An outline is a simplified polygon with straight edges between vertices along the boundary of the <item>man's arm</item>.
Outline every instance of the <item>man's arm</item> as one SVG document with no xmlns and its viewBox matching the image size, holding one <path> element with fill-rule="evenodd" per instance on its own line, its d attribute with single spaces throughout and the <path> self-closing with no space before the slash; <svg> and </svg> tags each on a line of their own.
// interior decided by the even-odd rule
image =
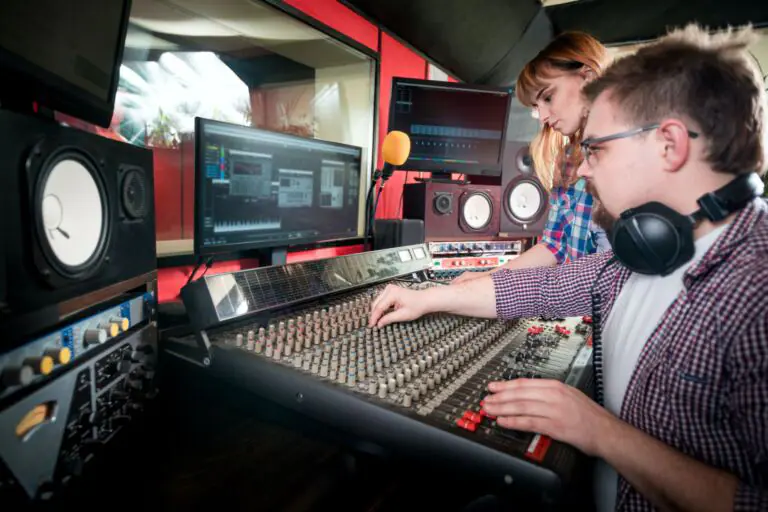
<svg viewBox="0 0 768 512">
<path fill-rule="evenodd" d="M 499 267 L 490 271 L 491 274 L 504 269 L 514 270 L 539 267 L 551 267 L 557 265 L 558 261 L 549 247 L 541 242 L 519 256 L 511 260 Z"/>
<path fill-rule="evenodd" d="M 724 346 L 727 381 L 723 383 L 724 402 L 730 411 L 725 417 L 735 426 L 737 441 L 743 451 L 751 457 L 748 463 L 752 470 L 753 481 L 762 483 L 763 487 L 740 480 L 734 475 L 703 463 L 678 451 L 617 418 L 578 390 L 558 381 L 535 379 L 518 379 L 506 382 L 495 382 L 488 385 L 492 395 L 486 397 L 484 407 L 504 427 L 519 430 L 538 432 L 573 445 L 588 454 L 602 458 L 618 472 L 636 489 L 659 508 L 686 511 L 768 511 L 768 490 L 764 486 L 768 479 L 768 314 L 768 295 L 764 293 L 768 272 L 751 272 L 748 289 L 729 294 L 729 300 L 738 301 L 734 308 L 740 312 L 739 317 L 724 322 L 723 330 L 728 347 Z"/>
<path fill-rule="evenodd" d="M 564 317 L 591 314 L 591 300 L 590 291 L 596 278 L 607 262 L 613 257 L 613 253 L 602 253 L 584 257 L 576 261 L 555 267 L 524 269 L 512 271 L 504 269 L 491 275 L 494 285 L 497 317 L 505 319 L 542 316 Z"/>
<path fill-rule="evenodd" d="M 554 316 L 575 316 L 589 313 L 591 309 L 589 292 L 595 278 L 612 254 L 606 253 L 585 257 L 575 262 L 557 267 L 537 268 L 513 271 L 505 270 L 454 286 L 440 286 L 421 291 L 409 290 L 398 286 L 390 285 L 373 301 L 369 325 L 381 327 L 390 323 L 413 320 L 427 313 L 446 312 L 460 315 L 487 318 L 499 317 L 504 319 L 545 315 Z"/>
<path fill-rule="evenodd" d="M 680 452 L 621 420 L 592 400 L 579 390 L 556 380 L 536 379 L 515 379 L 510 381 L 490 383 L 489 388 L 492 394 L 484 398 L 484 409 L 489 415 L 497 417 L 498 424 L 503 427 L 523 431 L 536 432 L 571 445 L 589 455 L 602 458 L 627 480 L 634 488 L 661 510 L 701 512 L 734 510 L 734 497 L 738 506 L 740 484 L 736 477 L 722 470 L 708 466 Z M 749 499 L 747 507 L 736 506 L 735 510 L 763 511 L 764 496 L 754 489 L 743 495 Z"/>
<path fill-rule="evenodd" d="M 602 458 L 627 480 L 637 491 L 662 510 L 675 510 L 697 512 L 713 511 L 718 512 L 734 510 L 734 500 L 739 482 L 735 476 L 722 470 L 704 464 L 690 457 L 624 422 L 616 419 L 610 428 L 601 435 L 596 455 Z M 760 507 L 746 510 L 765 510 Z"/>
<path fill-rule="evenodd" d="M 737 440 L 751 459 L 749 463 L 753 470 L 756 480 L 768 485 L 768 312 L 768 296 L 765 291 L 768 280 L 768 268 L 752 274 L 749 278 L 750 285 L 747 291 L 738 294 L 736 309 L 742 312 L 732 329 L 724 331 L 732 337 L 725 357 L 728 379 L 727 390 L 729 415 L 737 431 Z M 740 481 L 737 489 L 734 510 L 768 510 L 768 488 L 759 488 Z"/>
</svg>

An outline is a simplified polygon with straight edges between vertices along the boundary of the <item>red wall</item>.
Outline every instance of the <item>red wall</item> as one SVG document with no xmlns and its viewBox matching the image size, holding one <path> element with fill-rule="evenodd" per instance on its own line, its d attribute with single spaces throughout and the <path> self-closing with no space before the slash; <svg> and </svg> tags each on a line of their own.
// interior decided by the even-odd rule
<svg viewBox="0 0 768 512">
<path fill-rule="evenodd" d="M 386 133 L 391 92 L 391 81 L 394 76 L 417 78 L 427 78 L 427 61 L 386 33 L 381 33 L 381 48 L 379 48 L 379 28 L 335 0 L 286 0 L 285 3 L 299 10 L 352 39 L 378 52 L 380 56 L 379 109 L 379 149 Z M 192 145 L 183 141 L 179 149 L 156 153 L 155 160 L 156 198 L 158 221 L 158 239 L 177 239 L 181 237 L 180 226 L 193 227 L 193 165 Z M 405 172 L 396 172 L 387 184 L 381 197 L 377 211 L 377 218 L 401 218 L 400 206 Z M 159 288 L 159 300 L 163 302 L 175 300 L 192 270 L 191 266 L 160 269 L 158 274 Z M 344 255 L 362 251 L 362 245 L 318 249 L 288 254 L 288 262 L 293 262 Z M 207 272 L 212 273 L 234 271 L 257 266 L 257 260 L 240 260 L 214 264 Z M 407 181 L 412 182 L 419 173 L 410 172 Z M 383 164 L 380 152 L 377 156 L 377 167 Z M 193 235 L 185 228 L 184 236 L 189 238 Z"/>
<path fill-rule="evenodd" d="M 388 130 L 388 120 L 391 96 L 392 78 L 397 77 L 424 79 L 427 74 L 427 62 L 408 48 L 384 32 L 381 39 L 379 97 L 379 137 L 378 144 L 380 149 Z M 401 171 L 396 171 L 388 181 L 380 198 L 376 213 L 376 218 L 402 218 L 400 207 L 403 185 L 406 173 Z M 377 167 L 381 168 L 383 164 L 381 152 L 379 152 L 377 159 Z M 413 172 L 408 174 L 409 183 L 419 174 Z"/>
<path fill-rule="evenodd" d="M 328 26 L 375 51 L 378 51 L 378 28 L 373 24 L 341 4 L 336 0 L 285 0 L 286 4 L 290 5 Z"/>
</svg>

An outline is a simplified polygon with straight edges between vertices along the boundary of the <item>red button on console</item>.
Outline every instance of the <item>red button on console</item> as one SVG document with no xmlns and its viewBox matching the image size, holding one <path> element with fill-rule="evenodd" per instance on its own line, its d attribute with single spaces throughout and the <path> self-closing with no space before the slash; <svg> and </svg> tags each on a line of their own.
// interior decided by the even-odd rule
<svg viewBox="0 0 768 512">
<path fill-rule="evenodd" d="M 472 432 L 476 431 L 477 427 L 477 423 L 472 422 L 464 419 L 459 419 L 456 423 L 458 427 L 462 428 L 471 432 Z"/>
</svg>

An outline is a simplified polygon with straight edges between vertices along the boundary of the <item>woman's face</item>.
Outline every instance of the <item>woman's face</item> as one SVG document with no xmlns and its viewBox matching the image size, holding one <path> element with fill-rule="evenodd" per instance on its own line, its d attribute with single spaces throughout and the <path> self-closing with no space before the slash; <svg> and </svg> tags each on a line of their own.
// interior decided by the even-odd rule
<svg viewBox="0 0 768 512">
<path fill-rule="evenodd" d="M 543 80 L 543 86 L 538 92 L 533 103 L 538 112 L 538 117 L 542 125 L 548 124 L 557 131 L 566 136 L 572 136 L 580 127 L 582 122 L 584 109 L 584 101 L 581 95 L 581 89 L 586 81 L 585 77 L 578 73 L 563 73 L 555 77 Z"/>
</svg>

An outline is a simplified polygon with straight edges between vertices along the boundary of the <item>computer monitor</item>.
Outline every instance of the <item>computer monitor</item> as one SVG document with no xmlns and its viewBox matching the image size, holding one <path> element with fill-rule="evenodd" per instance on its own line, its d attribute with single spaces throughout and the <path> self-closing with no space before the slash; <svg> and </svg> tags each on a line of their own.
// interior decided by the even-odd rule
<svg viewBox="0 0 768 512">
<path fill-rule="evenodd" d="M 504 143 L 510 100 L 514 95 L 512 89 L 435 81 L 410 79 L 395 77 L 393 81 L 390 109 L 389 130 L 398 130 L 407 133 L 411 139 L 411 151 L 408 159 L 399 169 L 449 173 L 453 172 L 471 175 L 501 176 Z"/>
<path fill-rule="evenodd" d="M 359 202 L 362 148 L 200 118 L 196 118 L 195 133 L 196 200 L 195 205 L 195 253 L 200 256 L 270 248 L 282 249 L 292 245 L 354 238 L 358 236 Z"/>
<path fill-rule="evenodd" d="M 131 4 L 129 0 L 1 0 L 0 5 L 0 99 L 7 103 L 28 103 L 37 102 L 41 105 L 107 128 L 112 118 Z"/>
</svg>

